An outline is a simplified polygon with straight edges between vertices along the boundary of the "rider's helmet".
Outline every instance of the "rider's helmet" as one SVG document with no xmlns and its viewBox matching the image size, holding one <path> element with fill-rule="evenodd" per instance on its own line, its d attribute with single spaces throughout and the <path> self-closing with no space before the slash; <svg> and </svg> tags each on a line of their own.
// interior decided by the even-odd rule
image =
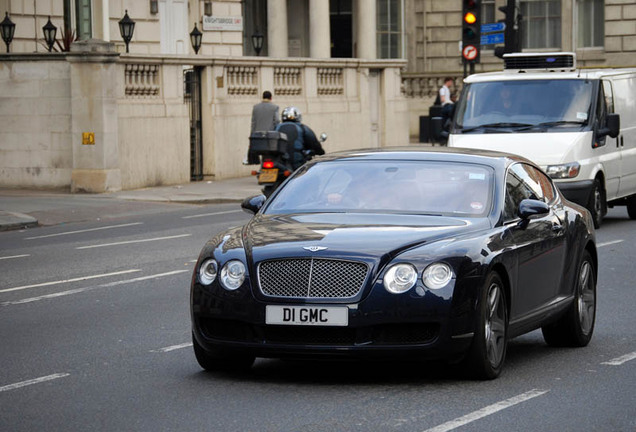
<svg viewBox="0 0 636 432">
<path fill-rule="evenodd" d="M 281 118 L 282 117 L 282 122 L 286 121 L 301 122 L 302 120 L 302 115 L 300 111 L 296 107 L 290 106 L 291 107 L 286 107 L 282 112 Z"/>
</svg>

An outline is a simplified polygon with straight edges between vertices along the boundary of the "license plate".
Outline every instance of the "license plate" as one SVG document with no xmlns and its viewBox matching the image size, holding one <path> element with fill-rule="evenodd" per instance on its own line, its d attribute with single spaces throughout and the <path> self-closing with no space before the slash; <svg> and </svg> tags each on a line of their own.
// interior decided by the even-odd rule
<svg viewBox="0 0 636 432">
<path fill-rule="evenodd" d="M 278 175 L 278 169 L 264 169 L 260 172 L 258 180 L 259 184 L 262 183 L 272 183 L 276 182 Z"/>
<path fill-rule="evenodd" d="M 283 325 L 299 325 L 336 326 L 348 326 L 348 308 L 340 306 L 335 307 L 315 306 L 280 306 L 268 305 L 266 308 L 266 324 Z"/>
</svg>

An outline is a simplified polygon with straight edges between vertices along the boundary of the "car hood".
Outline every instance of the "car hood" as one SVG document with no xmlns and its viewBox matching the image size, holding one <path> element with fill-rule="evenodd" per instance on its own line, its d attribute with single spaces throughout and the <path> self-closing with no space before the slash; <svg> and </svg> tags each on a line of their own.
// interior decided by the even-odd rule
<svg viewBox="0 0 636 432">
<path fill-rule="evenodd" d="M 248 258 L 254 263 L 269 259 L 287 257 L 323 257 L 347 259 L 359 259 L 369 262 L 375 262 L 390 259 L 404 250 L 428 243 L 464 234 L 471 231 L 484 229 L 490 226 L 489 219 L 463 219 L 447 217 L 408 215 L 321 213 L 267 216 L 257 215 L 245 226 L 243 236 L 245 250 Z"/>
</svg>

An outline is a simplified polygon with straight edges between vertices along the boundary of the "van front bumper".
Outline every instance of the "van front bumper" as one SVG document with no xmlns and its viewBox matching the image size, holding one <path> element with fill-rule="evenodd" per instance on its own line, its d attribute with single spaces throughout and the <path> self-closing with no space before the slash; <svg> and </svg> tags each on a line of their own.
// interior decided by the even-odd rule
<svg viewBox="0 0 636 432">
<path fill-rule="evenodd" d="M 561 182 L 555 181 L 555 183 L 566 199 L 585 207 L 589 201 L 590 194 L 594 186 L 594 180 L 581 180 L 583 181 L 567 182 Z"/>
</svg>

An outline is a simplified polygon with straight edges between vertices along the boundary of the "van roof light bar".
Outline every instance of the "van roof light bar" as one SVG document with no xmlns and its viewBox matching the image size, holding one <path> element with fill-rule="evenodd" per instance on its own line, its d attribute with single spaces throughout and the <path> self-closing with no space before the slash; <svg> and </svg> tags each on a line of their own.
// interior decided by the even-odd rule
<svg viewBox="0 0 636 432">
<path fill-rule="evenodd" d="M 536 72 L 570 72 L 576 70 L 576 54 L 572 52 L 561 52 L 557 53 L 514 53 L 504 54 L 504 71 L 521 72 L 529 71 Z"/>
</svg>

